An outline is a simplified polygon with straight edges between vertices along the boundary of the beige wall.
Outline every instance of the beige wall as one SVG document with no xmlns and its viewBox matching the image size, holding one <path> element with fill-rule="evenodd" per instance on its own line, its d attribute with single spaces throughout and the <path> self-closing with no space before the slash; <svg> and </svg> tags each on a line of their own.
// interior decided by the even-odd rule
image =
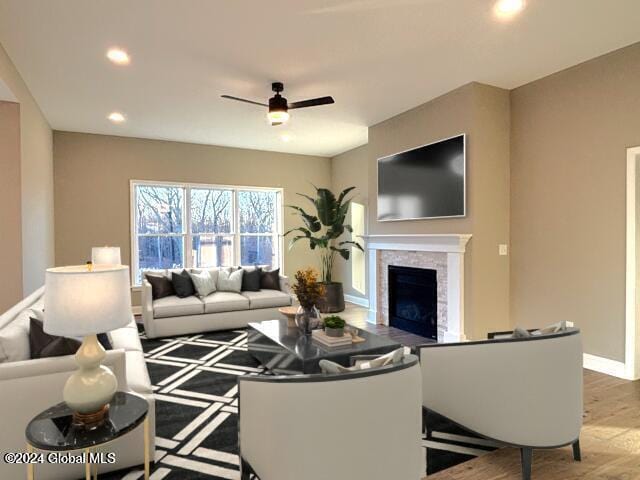
<svg viewBox="0 0 640 480">
<path fill-rule="evenodd" d="M 44 284 L 44 273 L 46 268 L 54 263 L 53 179 L 52 133 L 48 123 L 4 49 L 0 46 L 0 79 L 12 93 L 20 105 L 21 179 L 22 250 L 24 254 L 22 259 L 23 277 L 23 292 L 25 296 Z"/>
<path fill-rule="evenodd" d="M 313 193 L 312 183 L 318 186 L 330 186 L 330 160 L 326 158 L 212 146 L 56 131 L 54 137 L 56 248 L 56 263 L 61 265 L 84 263 L 90 255 L 91 246 L 106 244 L 121 246 L 124 263 L 130 263 L 130 179 L 278 187 L 284 188 L 284 204 L 301 202 L 296 192 Z M 317 255 L 300 242 L 289 252 L 286 238 L 284 255 L 285 272 L 291 276 L 300 268 L 311 264 L 318 266 Z M 285 209 L 284 224 L 285 230 L 298 226 L 297 218 Z M 134 294 L 134 303 L 140 301 Z"/>
<path fill-rule="evenodd" d="M 0 270 L 3 274 L 3 285 L 0 289 L 0 312 L 4 312 L 21 299 L 23 294 L 22 283 L 22 229 L 20 176 L 20 114 L 19 103 L 0 101 L 0 249 Z"/>
<path fill-rule="evenodd" d="M 469 233 L 474 236 L 469 243 L 465 260 L 465 332 L 469 338 L 485 338 L 488 331 L 504 329 L 509 326 L 509 258 L 498 256 L 498 243 L 508 243 L 509 233 L 509 142 L 510 120 L 508 91 L 476 83 L 471 83 L 413 109 L 369 128 L 369 183 L 369 234 Z M 377 181 L 377 158 L 462 133 L 467 133 L 467 214 L 465 218 L 424 220 L 393 222 L 378 222 L 376 201 Z"/>
<path fill-rule="evenodd" d="M 626 148 L 640 145 L 640 44 L 636 44 L 518 88 L 512 92 L 511 237 L 512 247 L 511 270 L 511 313 L 514 324 L 529 326 L 564 320 L 572 321 L 582 328 L 585 352 L 620 361 L 624 360 L 625 258 L 625 182 Z"/>
<path fill-rule="evenodd" d="M 352 186 L 356 186 L 354 201 L 363 204 L 368 212 L 368 172 L 369 166 L 368 145 L 363 145 L 332 158 L 331 163 L 331 183 L 333 192 L 338 192 L 344 189 Z M 345 294 L 367 299 L 367 294 L 363 295 L 352 287 L 351 263 L 344 261 L 338 257 L 334 267 L 334 276 L 337 281 L 343 282 L 343 286 Z M 350 234 L 345 234 L 344 240 L 359 240 L 354 238 L 352 239 Z"/>
</svg>

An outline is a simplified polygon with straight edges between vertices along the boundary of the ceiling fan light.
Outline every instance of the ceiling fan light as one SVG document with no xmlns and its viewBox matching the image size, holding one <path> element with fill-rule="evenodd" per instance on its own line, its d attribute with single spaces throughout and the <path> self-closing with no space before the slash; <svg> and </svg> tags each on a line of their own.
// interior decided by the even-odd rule
<svg viewBox="0 0 640 480">
<path fill-rule="evenodd" d="M 273 110 L 268 112 L 267 117 L 272 126 L 279 125 L 284 123 L 288 121 L 290 116 L 288 112 L 284 110 Z"/>
</svg>

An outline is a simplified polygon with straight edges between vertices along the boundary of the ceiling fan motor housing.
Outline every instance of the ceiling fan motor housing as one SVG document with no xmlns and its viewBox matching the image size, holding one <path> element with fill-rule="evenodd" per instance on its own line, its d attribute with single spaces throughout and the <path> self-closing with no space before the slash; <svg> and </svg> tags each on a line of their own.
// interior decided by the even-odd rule
<svg viewBox="0 0 640 480">
<path fill-rule="evenodd" d="M 277 94 L 269 99 L 269 112 L 276 111 L 282 111 L 287 112 L 288 108 L 287 99 L 283 97 Z"/>
</svg>

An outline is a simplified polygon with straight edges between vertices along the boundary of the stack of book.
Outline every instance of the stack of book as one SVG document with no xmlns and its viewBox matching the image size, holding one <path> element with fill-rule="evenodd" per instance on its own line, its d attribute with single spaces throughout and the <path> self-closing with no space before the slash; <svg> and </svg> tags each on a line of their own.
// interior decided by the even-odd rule
<svg viewBox="0 0 640 480">
<path fill-rule="evenodd" d="M 328 347 L 340 347 L 347 346 L 352 344 L 352 339 L 351 335 L 346 334 L 341 337 L 333 337 L 329 336 L 322 330 L 313 330 L 312 333 L 312 338 L 323 346 Z"/>
</svg>

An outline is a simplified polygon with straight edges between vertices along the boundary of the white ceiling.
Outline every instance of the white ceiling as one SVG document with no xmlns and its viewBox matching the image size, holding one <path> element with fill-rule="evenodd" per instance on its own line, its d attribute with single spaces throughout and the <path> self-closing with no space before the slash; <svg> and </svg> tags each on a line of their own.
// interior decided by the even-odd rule
<svg viewBox="0 0 640 480">
<path fill-rule="evenodd" d="M 54 129 L 151 138 L 330 156 L 367 142 L 367 127 L 473 80 L 509 89 L 607 52 L 640 41 L 640 0 L 528 0 L 526 9 L 511 22 L 496 21 L 492 13 L 493 0 L 98 0 L 0 0 L 0 39 Z M 271 81 L 283 81 L 289 101 L 332 94 L 335 105 L 292 111 L 292 119 L 286 126 L 270 127 L 260 107 L 223 100 L 222 93 L 263 101 L 269 97 Z M 105 52 L 111 46 L 125 47 L 133 58 L 129 67 L 117 67 L 106 61 Z M 105 116 L 116 109 L 125 113 L 128 121 L 114 126 Z M 293 137 L 287 144 L 279 137 L 286 132 Z"/>
</svg>

